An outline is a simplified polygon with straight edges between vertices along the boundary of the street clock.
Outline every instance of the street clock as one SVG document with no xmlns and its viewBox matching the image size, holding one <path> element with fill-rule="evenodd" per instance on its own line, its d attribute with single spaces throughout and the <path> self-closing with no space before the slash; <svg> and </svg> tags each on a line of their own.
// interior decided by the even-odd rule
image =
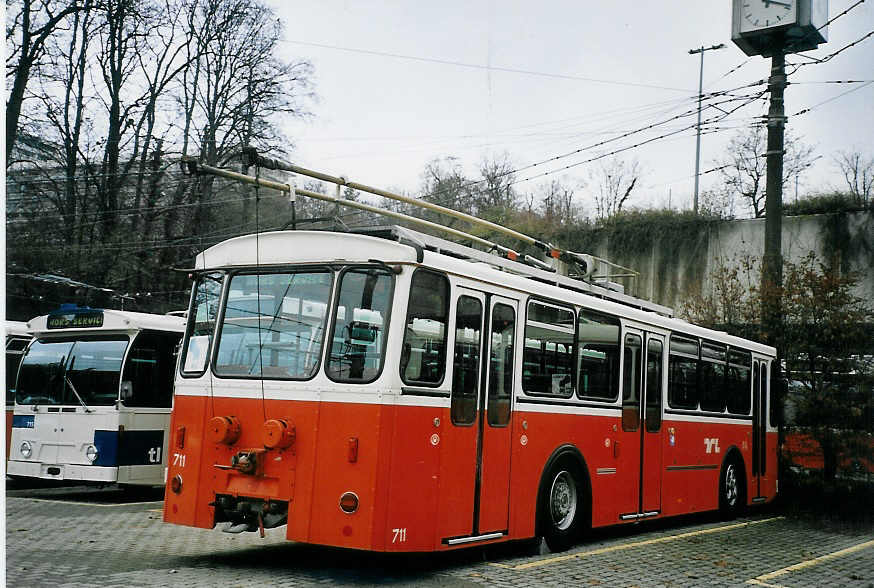
<svg viewBox="0 0 874 588">
<path fill-rule="evenodd" d="M 744 33 L 795 23 L 797 19 L 796 11 L 797 7 L 796 2 L 792 0 L 741 0 L 741 6 L 742 20 L 740 28 L 740 32 Z"/>
<path fill-rule="evenodd" d="M 791 53 L 815 49 L 819 44 L 827 41 L 827 32 L 824 26 L 828 18 L 828 7 L 827 0 L 733 0 L 732 41 L 748 55 L 770 56 L 778 52 Z"/>
</svg>

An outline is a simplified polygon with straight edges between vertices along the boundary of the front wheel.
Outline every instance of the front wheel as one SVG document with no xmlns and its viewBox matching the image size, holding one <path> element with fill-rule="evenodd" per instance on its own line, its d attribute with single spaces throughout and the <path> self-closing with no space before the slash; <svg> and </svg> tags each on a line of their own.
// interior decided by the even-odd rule
<svg viewBox="0 0 874 588">
<path fill-rule="evenodd" d="M 585 483 L 579 466 L 570 459 L 561 459 L 551 467 L 541 488 L 538 509 L 538 520 L 539 532 L 544 538 L 550 551 L 563 551 L 569 548 L 579 536 L 586 522 L 586 518 L 588 498 Z"/>
</svg>

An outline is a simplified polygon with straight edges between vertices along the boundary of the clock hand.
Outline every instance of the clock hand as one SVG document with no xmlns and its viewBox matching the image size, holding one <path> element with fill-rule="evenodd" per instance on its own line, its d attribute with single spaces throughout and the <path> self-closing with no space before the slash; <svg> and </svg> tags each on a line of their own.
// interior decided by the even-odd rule
<svg viewBox="0 0 874 588">
<path fill-rule="evenodd" d="M 788 8 L 792 7 L 790 2 L 786 2 L 775 0 L 763 0 L 765 4 L 766 8 L 771 4 L 779 5 Z"/>
</svg>

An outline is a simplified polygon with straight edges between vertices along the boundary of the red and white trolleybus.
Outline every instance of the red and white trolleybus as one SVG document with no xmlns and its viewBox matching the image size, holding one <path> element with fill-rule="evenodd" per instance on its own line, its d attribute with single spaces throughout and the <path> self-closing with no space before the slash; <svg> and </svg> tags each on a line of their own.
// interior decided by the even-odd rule
<svg viewBox="0 0 874 588">
<path fill-rule="evenodd" d="M 774 348 L 674 319 L 669 309 L 588 283 L 398 227 L 362 234 L 307 231 L 272 232 L 235 238 L 203 251 L 196 260 L 192 298 L 175 387 L 164 521 L 237 533 L 285 526 L 288 540 L 376 551 L 438 551 L 474 544 L 544 536 L 552 549 L 567 547 L 584 529 L 716 509 L 732 515 L 745 506 L 772 500 L 777 492 L 777 433 L 769 417 L 769 373 L 776 356 Z"/>
</svg>

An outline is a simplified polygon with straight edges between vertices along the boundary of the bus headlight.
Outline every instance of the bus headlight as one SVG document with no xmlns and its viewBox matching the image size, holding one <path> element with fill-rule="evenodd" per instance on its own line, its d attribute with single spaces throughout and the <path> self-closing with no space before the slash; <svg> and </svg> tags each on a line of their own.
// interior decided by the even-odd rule
<svg viewBox="0 0 874 588">
<path fill-rule="evenodd" d="M 86 457 L 91 463 L 95 462 L 98 456 L 98 450 L 96 446 L 92 444 L 86 448 Z"/>
<path fill-rule="evenodd" d="M 27 441 L 23 441 L 20 446 L 20 452 L 22 456 L 26 459 L 30 458 L 32 454 L 32 445 Z"/>
</svg>

